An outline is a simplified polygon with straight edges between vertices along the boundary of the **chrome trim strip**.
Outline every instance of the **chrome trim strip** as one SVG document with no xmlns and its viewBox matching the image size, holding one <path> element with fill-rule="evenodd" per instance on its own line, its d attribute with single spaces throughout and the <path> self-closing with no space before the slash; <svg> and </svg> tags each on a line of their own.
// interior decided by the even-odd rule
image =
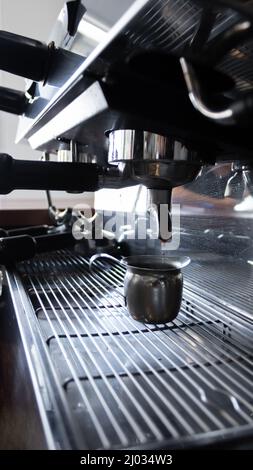
<svg viewBox="0 0 253 470">
<path fill-rule="evenodd" d="M 33 149 L 37 149 L 44 144 L 57 139 L 59 136 L 95 115 L 96 115 L 106 110 L 108 106 L 100 85 L 98 82 L 95 82 L 84 92 L 79 96 L 59 113 L 39 130 L 28 139 L 30 144 Z M 98 95 L 101 98 L 98 100 Z M 97 104 L 99 101 L 99 107 Z"/>
</svg>

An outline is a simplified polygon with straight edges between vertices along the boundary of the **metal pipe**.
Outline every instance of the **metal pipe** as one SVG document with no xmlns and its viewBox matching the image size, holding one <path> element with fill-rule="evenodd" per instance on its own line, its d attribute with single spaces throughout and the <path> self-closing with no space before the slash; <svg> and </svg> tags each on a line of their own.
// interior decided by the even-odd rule
<svg viewBox="0 0 253 470">
<path fill-rule="evenodd" d="M 227 108 L 219 111 L 215 111 L 209 108 L 205 103 L 202 97 L 200 86 L 193 67 L 184 57 L 180 57 L 180 61 L 186 84 L 190 100 L 195 109 L 203 115 L 208 118 L 215 121 L 221 121 L 225 123 L 232 124 L 234 123 L 233 109 Z"/>
</svg>

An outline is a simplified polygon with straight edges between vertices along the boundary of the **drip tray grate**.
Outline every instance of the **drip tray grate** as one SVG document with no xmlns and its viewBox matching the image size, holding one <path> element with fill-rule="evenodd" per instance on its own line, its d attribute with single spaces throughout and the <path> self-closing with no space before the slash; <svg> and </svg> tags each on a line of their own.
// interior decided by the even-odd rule
<svg viewBox="0 0 253 470">
<path fill-rule="evenodd" d="M 96 262 L 93 273 L 89 272 L 89 259 L 66 250 L 40 256 L 31 261 L 24 262 L 19 265 L 19 273 L 34 309 L 42 335 L 72 418 L 73 425 L 78 427 L 83 446 L 90 449 L 149 447 L 162 445 L 165 441 L 176 446 L 186 440 L 197 443 L 201 436 L 224 435 L 243 429 L 253 429 L 253 346 L 252 342 L 253 324 L 251 320 L 216 302 L 207 299 L 193 291 L 190 284 L 186 283 L 180 314 L 174 322 L 164 325 L 141 324 L 131 318 L 124 303 L 123 290 L 124 267 L 118 263 Z"/>
</svg>

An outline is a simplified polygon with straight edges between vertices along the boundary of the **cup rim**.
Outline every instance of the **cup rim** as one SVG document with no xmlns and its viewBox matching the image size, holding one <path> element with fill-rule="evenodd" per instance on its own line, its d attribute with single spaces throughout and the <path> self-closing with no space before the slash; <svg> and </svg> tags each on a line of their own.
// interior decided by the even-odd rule
<svg viewBox="0 0 253 470">
<path fill-rule="evenodd" d="M 155 255 L 135 255 L 137 256 L 132 255 L 124 258 L 123 259 L 127 266 L 127 267 L 141 270 L 142 271 L 165 272 L 171 271 L 180 270 L 188 265 L 192 260 L 187 256 L 180 256 L 176 257 L 176 256 L 172 257 Z M 152 263 L 159 265 L 159 267 L 152 267 Z"/>
</svg>

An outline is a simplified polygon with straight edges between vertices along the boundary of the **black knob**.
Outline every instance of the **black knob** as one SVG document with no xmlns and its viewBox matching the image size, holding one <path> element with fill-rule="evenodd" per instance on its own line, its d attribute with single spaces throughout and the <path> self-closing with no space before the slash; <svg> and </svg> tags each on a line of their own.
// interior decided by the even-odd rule
<svg viewBox="0 0 253 470">
<path fill-rule="evenodd" d="M 0 240 L 0 264 L 7 265 L 12 264 L 19 261 L 32 258 L 36 253 L 36 242 L 33 238 L 29 236 L 24 235 L 22 236 L 2 238 Z"/>
<path fill-rule="evenodd" d="M 18 115 L 22 115 L 24 112 L 28 101 L 24 93 L 19 91 L 3 87 L 0 87 L 0 110 L 3 111 L 14 114 Z"/>
<path fill-rule="evenodd" d="M 60 233 L 41 235 L 37 237 L 33 237 L 28 235 L 12 236 L 13 237 L 0 238 L 0 264 L 7 265 L 15 264 L 17 262 L 33 258 L 37 253 L 41 253 L 51 251 L 67 248 L 73 246 L 76 241 L 70 232 L 66 232 L 64 233 Z"/>
<path fill-rule="evenodd" d="M 16 75 L 24 77 L 38 82 L 46 79 L 50 64 L 51 50 L 47 45 L 39 41 L 4 31 L 0 31 L 0 69 Z"/>
</svg>

